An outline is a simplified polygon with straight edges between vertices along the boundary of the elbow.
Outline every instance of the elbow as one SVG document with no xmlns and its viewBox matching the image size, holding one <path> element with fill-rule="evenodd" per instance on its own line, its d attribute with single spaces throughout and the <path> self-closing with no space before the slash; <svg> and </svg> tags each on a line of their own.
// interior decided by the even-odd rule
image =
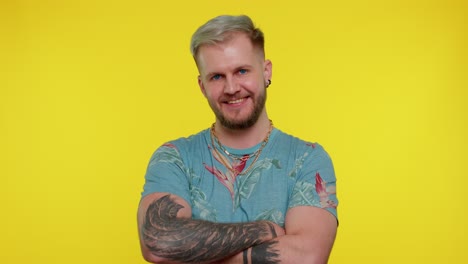
<svg viewBox="0 0 468 264">
<path fill-rule="evenodd" d="M 143 257 L 145 260 L 146 261 L 150 263 L 158 263 L 158 260 L 150 253 L 143 253 Z"/>
<path fill-rule="evenodd" d="M 142 249 L 142 255 L 145 260 L 150 263 L 155 263 L 162 264 L 167 263 L 171 263 L 173 262 L 168 262 L 168 260 L 164 258 L 159 257 L 153 254 L 150 250 L 146 248 L 147 249 Z"/>
<path fill-rule="evenodd" d="M 158 263 L 159 261 L 159 259 L 155 256 L 148 250 L 143 250 L 142 253 L 143 257 L 147 262 L 152 263 Z"/>
<path fill-rule="evenodd" d="M 156 242 L 154 239 L 147 239 L 145 240 L 142 235 L 142 238 L 140 238 L 140 246 L 142 255 L 145 260 L 150 263 L 156 263 L 160 264 L 169 263 L 174 263 L 174 262 L 167 258 L 161 257 L 162 256 L 167 256 L 167 248 L 163 247 L 164 243 L 161 244 Z"/>
</svg>

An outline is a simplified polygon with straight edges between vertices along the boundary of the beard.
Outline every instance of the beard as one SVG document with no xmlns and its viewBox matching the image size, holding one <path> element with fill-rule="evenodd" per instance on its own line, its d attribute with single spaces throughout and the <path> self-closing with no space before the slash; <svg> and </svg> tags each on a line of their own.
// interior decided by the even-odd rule
<svg viewBox="0 0 468 264">
<path fill-rule="evenodd" d="M 260 116 L 265 106 L 266 100 L 266 89 L 264 92 L 258 96 L 254 102 L 254 107 L 250 114 L 246 118 L 242 120 L 229 119 L 229 118 L 225 116 L 222 112 L 214 103 L 210 105 L 217 119 L 223 126 L 229 129 L 236 130 L 249 128 L 255 124 Z"/>
</svg>

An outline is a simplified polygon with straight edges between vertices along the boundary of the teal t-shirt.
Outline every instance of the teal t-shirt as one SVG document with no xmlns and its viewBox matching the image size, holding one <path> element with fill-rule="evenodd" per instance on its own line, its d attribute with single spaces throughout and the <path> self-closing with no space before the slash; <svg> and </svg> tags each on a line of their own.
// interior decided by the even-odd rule
<svg viewBox="0 0 468 264">
<path fill-rule="evenodd" d="M 321 145 L 304 141 L 273 128 L 268 142 L 256 160 L 253 156 L 247 160 L 233 159 L 223 153 L 217 144 L 212 145 L 210 130 L 204 130 L 187 138 L 182 138 L 166 143 L 157 149 L 151 158 L 147 169 L 142 197 L 155 192 L 165 192 L 174 194 L 186 200 L 192 209 L 192 218 L 224 223 L 241 222 L 261 220 L 270 220 L 283 227 L 287 209 L 297 206 L 313 206 L 323 208 L 337 217 L 336 179 L 331 159 Z M 242 150 L 227 148 L 228 152 L 240 156 L 253 153 L 260 147 L 261 143 L 251 148 Z M 245 171 L 246 174 L 238 173 L 239 170 Z M 213 148 L 219 149 L 217 153 Z M 227 164 L 231 169 L 226 168 Z"/>
</svg>

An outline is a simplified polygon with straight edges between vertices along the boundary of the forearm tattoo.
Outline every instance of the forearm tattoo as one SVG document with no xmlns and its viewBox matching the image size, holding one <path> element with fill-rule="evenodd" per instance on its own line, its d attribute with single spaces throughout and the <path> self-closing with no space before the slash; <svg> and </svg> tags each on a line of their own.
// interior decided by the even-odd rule
<svg viewBox="0 0 468 264">
<path fill-rule="evenodd" d="M 184 207 L 176 203 L 168 194 L 150 204 L 147 210 L 142 229 L 142 238 L 145 244 L 151 252 L 156 256 L 172 260 L 189 263 L 199 263 L 217 261 L 225 258 L 268 240 L 275 236 L 274 228 L 272 224 L 268 222 L 256 222 L 232 224 L 215 223 L 201 220 L 196 220 L 185 218 L 177 218 L 177 212 Z M 259 249 L 257 255 L 266 254 L 271 251 L 268 246 Z"/>
<path fill-rule="evenodd" d="M 264 243 L 250 248 L 251 252 L 250 262 L 248 260 L 248 250 L 243 251 L 243 264 L 253 263 L 254 264 L 258 263 L 267 264 L 275 264 L 280 263 L 279 256 L 279 251 L 276 247 L 278 241 L 268 241 Z M 274 238 L 278 237 L 275 231 L 274 228 L 271 228 L 272 233 Z"/>
<path fill-rule="evenodd" d="M 264 243 L 251 248 L 251 259 L 250 263 L 254 264 L 258 263 L 267 264 L 273 264 L 280 263 L 279 256 L 279 251 L 276 247 L 277 241 L 268 241 Z M 270 225 L 271 230 L 270 230 L 274 238 L 278 237 L 277 236 L 276 231 L 275 231 L 273 226 Z M 243 260 L 244 264 L 248 264 L 248 261 L 245 254 Z"/>
<path fill-rule="evenodd" d="M 279 251 L 276 247 L 277 241 L 268 241 L 264 243 L 256 246 L 251 249 L 251 263 L 254 264 L 258 263 L 267 264 L 273 264 L 280 263 L 279 256 Z"/>
</svg>

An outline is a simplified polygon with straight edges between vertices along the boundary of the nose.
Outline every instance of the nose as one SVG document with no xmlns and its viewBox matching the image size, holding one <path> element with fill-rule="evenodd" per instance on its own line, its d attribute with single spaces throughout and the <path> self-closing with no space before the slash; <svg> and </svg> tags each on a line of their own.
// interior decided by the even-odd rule
<svg viewBox="0 0 468 264">
<path fill-rule="evenodd" d="M 240 89 L 240 87 L 238 83 L 230 77 L 227 77 L 225 82 L 224 89 L 224 93 L 232 95 L 233 94 L 237 93 Z"/>
</svg>

